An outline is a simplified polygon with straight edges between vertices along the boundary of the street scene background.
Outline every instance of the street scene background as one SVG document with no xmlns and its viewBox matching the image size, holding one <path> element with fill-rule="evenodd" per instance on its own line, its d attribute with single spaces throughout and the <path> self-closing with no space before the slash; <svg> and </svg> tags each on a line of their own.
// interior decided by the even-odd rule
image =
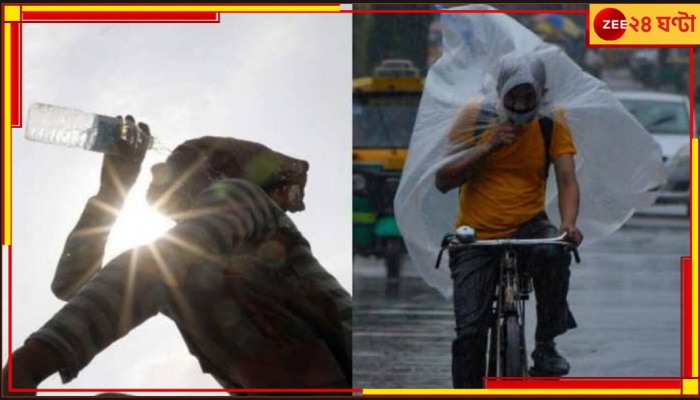
<svg viewBox="0 0 700 400">
<path fill-rule="evenodd" d="M 680 111 L 679 127 L 686 130 L 676 136 L 656 130 L 652 124 L 641 121 L 663 148 L 671 182 L 664 190 L 669 191 L 671 200 L 640 210 L 618 231 L 602 241 L 583 244 L 580 250 L 582 263 L 572 265 L 569 301 L 579 327 L 558 338 L 556 347 L 573 365 L 569 376 L 680 376 L 680 258 L 690 254 L 687 184 L 689 178 L 688 149 L 682 143 L 672 148 L 667 142 L 674 138 L 689 143 L 689 105 L 689 57 L 687 49 L 586 49 L 585 44 L 585 14 L 511 14 L 546 41 L 561 46 L 580 67 L 605 82 L 614 93 L 625 93 L 630 102 L 676 101 L 686 112 Z M 419 278 L 407 255 L 400 256 L 399 274 L 390 271 L 386 250 L 377 252 L 356 248 L 354 262 L 354 386 L 359 387 L 451 387 L 451 343 L 455 336 L 452 304 Z M 384 60 L 406 60 L 412 64 L 417 77 L 424 77 L 429 67 L 439 57 L 441 39 L 439 17 L 435 14 L 355 14 L 353 22 L 353 72 L 356 79 L 377 75 Z M 366 160 L 358 162 L 371 146 L 367 131 L 359 133 L 355 127 L 355 155 L 354 182 L 360 182 Z M 526 330 L 528 353 L 534 348 L 535 300 L 528 301 Z M 498 8 L 562 9 L 563 5 L 493 5 Z M 366 193 L 355 189 L 354 205 Z M 394 150 L 402 146 L 398 137 L 389 144 Z M 355 225 L 362 221 L 355 206 Z M 588 5 L 571 5 L 565 7 L 584 9 Z M 381 135 L 391 134 L 393 128 L 389 127 Z M 416 10 L 433 7 L 415 5 Z"/>
</svg>

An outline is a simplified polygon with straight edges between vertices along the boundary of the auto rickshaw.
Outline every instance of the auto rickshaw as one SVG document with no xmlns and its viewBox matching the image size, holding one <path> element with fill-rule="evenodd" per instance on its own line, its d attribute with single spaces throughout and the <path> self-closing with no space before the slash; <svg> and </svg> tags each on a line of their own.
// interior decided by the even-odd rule
<svg viewBox="0 0 700 400">
<path fill-rule="evenodd" d="M 532 19 L 530 23 L 531 30 L 537 34 L 543 41 L 557 45 L 575 62 L 580 66 L 586 67 L 585 59 L 586 53 L 585 29 L 580 26 L 570 18 L 559 14 L 536 14 Z"/>
<path fill-rule="evenodd" d="M 402 257 L 406 250 L 397 225 L 393 206 L 415 121 L 424 83 L 417 70 L 409 60 L 385 60 L 380 66 L 374 69 L 373 76 L 354 79 L 353 86 L 353 255 L 377 257 L 384 260 L 388 281 L 398 281 Z"/>
</svg>

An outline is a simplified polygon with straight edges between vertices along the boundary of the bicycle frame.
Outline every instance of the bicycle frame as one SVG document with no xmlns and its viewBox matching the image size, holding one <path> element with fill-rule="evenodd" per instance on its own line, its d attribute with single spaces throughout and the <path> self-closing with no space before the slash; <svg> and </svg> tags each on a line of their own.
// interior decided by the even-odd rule
<svg viewBox="0 0 700 400">
<path fill-rule="evenodd" d="M 553 238 L 531 239 L 515 239 L 475 240 L 473 230 L 466 230 L 469 234 L 460 236 L 458 228 L 458 234 L 448 235 L 443 240 L 442 249 L 438 256 L 436 268 L 439 266 L 443 250 L 447 248 L 474 246 L 495 246 L 503 248 L 499 266 L 498 281 L 494 290 L 493 309 L 496 318 L 487 333 L 486 366 L 487 375 L 491 373 L 497 377 L 506 376 L 529 376 L 528 361 L 525 337 L 525 303 L 533 289 L 530 274 L 518 268 L 517 251 L 517 246 L 530 246 L 546 244 L 567 246 L 574 254 L 576 262 L 580 263 L 580 257 L 575 247 L 571 247 L 571 243 L 566 240 L 566 234 Z M 517 348 L 513 347 L 513 343 L 508 343 L 507 348 L 503 346 L 506 335 L 512 339 L 517 336 Z M 515 321 L 517 327 L 517 334 L 506 329 L 506 324 Z M 506 352 L 510 353 L 511 359 L 505 359 Z M 521 371 L 517 371 L 516 363 L 520 365 Z M 508 369 L 517 372 L 505 373 Z"/>
<path fill-rule="evenodd" d="M 527 376 L 528 366 L 526 345 L 524 336 L 525 326 L 525 302 L 529 297 L 532 287 L 529 275 L 518 269 L 517 258 L 517 253 L 514 249 L 506 247 L 502 254 L 499 266 L 498 282 L 495 288 L 493 310 L 495 317 L 495 322 L 489 329 L 487 336 L 486 361 L 486 371 L 491 371 L 491 363 L 495 362 L 495 377 L 505 376 L 503 361 L 504 325 L 508 316 L 515 316 L 519 327 L 519 346 L 521 350 L 523 364 L 522 368 L 524 376 Z M 492 343 L 492 331 L 495 327 L 496 331 L 496 342 Z M 496 348 L 493 360 L 491 348 L 494 344 Z"/>
</svg>

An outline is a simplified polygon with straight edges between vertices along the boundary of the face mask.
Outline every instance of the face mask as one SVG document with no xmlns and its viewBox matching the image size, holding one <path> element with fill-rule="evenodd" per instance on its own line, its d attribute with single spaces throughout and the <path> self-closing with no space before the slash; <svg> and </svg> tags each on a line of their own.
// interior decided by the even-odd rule
<svg viewBox="0 0 700 400">
<path fill-rule="evenodd" d="M 536 109 L 523 113 L 519 113 L 506 109 L 505 111 L 508 118 L 512 122 L 517 125 L 522 125 L 531 121 L 536 115 L 538 110 Z"/>
<path fill-rule="evenodd" d="M 498 94 L 501 102 L 500 107 L 504 111 L 504 115 L 513 123 L 517 125 L 522 125 L 529 122 L 535 118 L 540 108 L 540 104 L 543 91 L 542 84 L 544 80 L 544 70 L 537 69 L 535 65 L 528 65 L 527 59 L 508 59 L 503 66 L 499 76 L 499 82 L 497 88 Z"/>
</svg>

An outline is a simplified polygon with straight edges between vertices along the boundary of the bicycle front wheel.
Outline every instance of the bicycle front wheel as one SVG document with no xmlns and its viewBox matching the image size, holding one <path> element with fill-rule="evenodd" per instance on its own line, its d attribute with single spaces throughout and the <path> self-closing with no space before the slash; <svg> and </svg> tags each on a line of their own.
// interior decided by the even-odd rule
<svg viewBox="0 0 700 400">
<path fill-rule="evenodd" d="M 525 367 L 524 366 L 524 357 L 521 331 L 521 327 L 518 321 L 517 315 L 511 315 L 506 318 L 505 327 L 505 338 L 506 338 L 504 371 L 506 377 L 519 377 L 524 376 Z"/>
</svg>

